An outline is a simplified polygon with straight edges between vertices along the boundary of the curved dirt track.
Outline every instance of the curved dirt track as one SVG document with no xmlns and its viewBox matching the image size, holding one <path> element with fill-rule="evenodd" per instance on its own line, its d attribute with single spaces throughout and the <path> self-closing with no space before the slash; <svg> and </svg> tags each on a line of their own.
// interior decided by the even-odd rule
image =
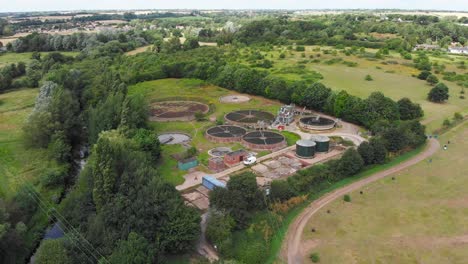
<svg viewBox="0 0 468 264">
<path fill-rule="evenodd" d="M 325 195 L 311 203 L 295 220 L 289 227 L 289 229 L 283 243 L 282 256 L 283 260 L 287 259 L 287 263 L 292 264 L 302 263 L 303 257 L 308 252 L 302 252 L 301 241 L 302 235 L 305 227 L 310 218 L 324 206 L 341 197 L 345 194 L 356 190 L 368 184 L 390 175 L 413 165 L 431 156 L 439 149 L 440 145 L 438 141 L 434 139 L 428 139 L 428 145 L 425 150 L 416 156 L 408 160 L 386 170 L 382 171 L 343 187 Z"/>
</svg>

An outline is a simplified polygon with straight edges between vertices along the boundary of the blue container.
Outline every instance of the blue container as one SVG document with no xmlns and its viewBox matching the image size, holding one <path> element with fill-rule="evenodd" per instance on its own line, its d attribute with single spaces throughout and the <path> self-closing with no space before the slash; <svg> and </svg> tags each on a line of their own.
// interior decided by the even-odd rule
<svg viewBox="0 0 468 264">
<path fill-rule="evenodd" d="M 207 188 L 207 189 L 212 190 L 216 187 L 222 188 L 226 188 L 226 185 L 222 182 L 211 176 L 203 176 L 202 181 L 202 185 Z"/>
</svg>

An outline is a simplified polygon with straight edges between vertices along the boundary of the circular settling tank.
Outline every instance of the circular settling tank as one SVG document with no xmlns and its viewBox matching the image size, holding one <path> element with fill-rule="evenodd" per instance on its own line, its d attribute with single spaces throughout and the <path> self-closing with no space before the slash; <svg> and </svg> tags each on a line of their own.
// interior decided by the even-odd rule
<svg viewBox="0 0 468 264">
<path fill-rule="evenodd" d="M 189 121 L 195 119 L 195 113 L 201 113 L 206 114 L 209 110 L 209 106 L 203 103 L 194 101 L 162 101 L 150 104 L 150 114 L 151 112 L 150 121 Z"/>
<path fill-rule="evenodd" d="M 307 116 L 309 117 L 304 117 L 299 120 L 299 124 L 302 128 L 310 130 L 328 130 L 334 128 L 336 124 L 336 122 L 332 119 L 320 116 Z"/>
<path fill-rule="evenodd" d="M 243 128 L 238 126 L 230 125 L 222 125 L 218 126 L 212 127 L 207 130 L 205 134 L 206 138 L 213 142 L 220 143 L 224 143 L 237 142 L 241 141 L 243 135 L 244 136 L 245 135 L 247 131 Z"/>
<path fill-rule="evenodd" d="M 243 136 L 242 140 L 242 144 L 247 148 L 254 150 L 277 150 L 283 148 L 287 146 L 284 136 L 278 133 L 269 131 L 253 131 L 255 132 L 250 132 Z"/>
<path fill-rule="evenodd" d="M 314 135 L 312 136 L 311 136 L 310 140 L 314 141 L 316 143 L 316 147 L 315 148 L 316 152 L 328 152 L 329 150 L 330 139 L 326 136 L 320 135 Z"/>
<path fill-rule="evenodd" d="M 232 149 L 228 147 L 217 147 L 208 151 L 208 154 L 213 157 L 223 157 L 228 153 L 232 152 Z"/>
<path fill-rule="evenodd" d="M 301 139 L 296 142 L 296 155 L 301 158 L 313 158 L 315 154 L 315 150 L 316 144 L 314 141 L 310 140 Z"/>
<path fill-rule="evenodd" d="M 247 125 L 247 126 L 256 124 L 260 121 L 262 121 L 268 124 L 270 124 L 274 119 L 274 115 L 268 112 L 257 110 L 238 110 L 240 111 L 235 111 L 227 114 L 225 115 L 225 119 L 228 123 L 232 124 L 243 125 Z"/>
<path fill-rule="evenodd" d="M 159 135 L 158 138 L 161 144 L 173 145 L 176 144 L 181 144 L 189 142 L 191 139 L 191 137 L 186 134 L 180 133 L 165 133 Z"/>
</svg>

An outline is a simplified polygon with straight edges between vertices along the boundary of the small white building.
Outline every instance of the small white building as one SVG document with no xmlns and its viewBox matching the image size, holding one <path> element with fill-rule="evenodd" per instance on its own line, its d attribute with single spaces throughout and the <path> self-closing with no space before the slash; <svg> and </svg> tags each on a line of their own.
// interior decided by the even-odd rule
<svg viewBox="0 0 468 264">
<path fill-rule="evenodd" d="M 448 49 L 449 53 L 456 54 L 468 54 L 468 46 L 464 47 L 449 47 Z"/>
</svg>

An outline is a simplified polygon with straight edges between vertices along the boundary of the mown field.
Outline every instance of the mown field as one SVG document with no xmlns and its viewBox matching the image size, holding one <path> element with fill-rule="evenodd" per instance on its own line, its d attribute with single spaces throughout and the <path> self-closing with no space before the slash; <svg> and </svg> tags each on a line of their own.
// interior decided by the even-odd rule
<svg viewBox="0 0 468 264">
<path fill-rule="evenodd" d="M 309 253 L 319 253 L 321 263 L 465 263 L 468 258 L 468 196 L 466 190 L 468 175 L 466 171 L 468 140 L 468 123 L 466 122 L 440 137 L 440 141 L 442 145 L 450 141 L 447 151 L 441 150 L 432 157 L 432 162 L 428 159 L 394 176 L 395 180 L 388 177 L 364 188 L 362 195 L 357 191 L 350 194 L 351 202 L 347 203 L 340 199 L 321 209 L 311 220 L 305 229 L 304 238 L 306 247 L 312 247 Z M 312 263 L 307 256 L 303 263 Z M 312 227 L 316 229 L 315 233 L 311 232 Z"/>
<path fill-rule="evenodd" d="M 204 136 L 205 130 L 210 127 L 216 125 L 216 120 L 223 120 L 224 115 L 234 110 L 247 109 L 261 109 L 276 114 L 281 103 L 259 97 L 251 96 L 251 101 L 244 103 L 220 103 L 219 98 L 226 95 L 236 94 L 236 92 L 212 85 L 207 85 L 203 81 L 194 79 L 164 79 L 162 80 L 150 81 L 137 84 L 129 88 L 129 95 L 134 95 L 138 94 L 142 95 L 150 102 L 160 100 L 165 98 L 178 97 L 201 101 L 209 104 L 211 108 L 209 113 L 204 121 L 176 122 L 152 122 L 151 125 L 157 133 L 172 132 L 183 132 L 189 134 L 192 138 L 191 144 L 197 148 L 199 152 L 198 157 L 202 164 L 207 164 L 208 156 L 207 151 L 212 148 L 219 146 L 230 146 L 235 150 L 243 147 L 239 144 L 218 144 L 208 141 Z M 163 147 L 160 171 L 168 181 L 174 184 L 179 184 L 183 183 L 183 176 L 186 172 L 175 169 L 177 165 L 176 160 L 171 155 L 184 152 L 184 147 L 177 145 L 167 145 Z M 207 169 L 201 166 L 200 169 Z"/>
<path fill-rule="evenodd" d="M 304 52 L 289 50 L 285 47 L 277 47 L 270 51 L 261 51 L 265 58 L 273 62 L 273 67 L 269 69 L 271 73 L 292 80 L 306 80 L 313 77 L 315 71 L 323 76 L 322 82 L 332 89 L 337 91 L 344 90 L 351 94 L 364 98 L 373 92 L 379 91 L 395 100 L 407 97 L 421 105 L 425 112 L 423 123 L 428 127 L 428 131 L 432 131 L 440 127 L 445 118 L 452 117 L 455 112 L 468 113 L 468 104 L 467 99 L 463 100 L 458 97 L 461 87 L 452 82 L 444 81 L 450 89 L 450 98 L 445 104 L 430 103 L 427 99 L 427 95 L 432 86 L 412 76 L 419 74 L 419 70 L 410 66 L 412 60 L 404 60 L 398 53 L 391 53 L 382 60 L 368 58 L 378 50 L 366 49 L 367 56 L 345 55 L 341 50 L 337 50 L 332 47 L 306 46 Z M 431 57 L 431 61 L 438 61 L 446 65 L 446 70 L 460 73 L 464 71 L 456 68 L 455 64 L 466 59 L 460 56 L 447 56 L 438 58 Z M 247 53 L 245 49 L 240 52 L 245 55 L 241 62 L 246 63 Z M 371 75 L 374 81 L 365 81 L 366 75 Z M 281 53 L 285 53 L 285 58 L 280 58 Z M 330 54 L 325 54 L 324 50 L 328 50 Z M 354 66 L 347 66 L 351 63 L 355 63 Z M 442 75 L 437 76 L 442 80 Z"/>
<path fill-rule="evenodd" d="M 21 128 L 33 108 L 38 89 L 23 89 L 0 94 L 0 197 L 8 197 L 15 194 L 18 187 L 25 182 L 34 183 L 38 181 L 38 177 L 41 171 L 47 167 L 48 159 L 45 150 L 31 149 L 26 149 L 22 143 L 22 132 Z"/>
<path fill-rule="evenodd" d="M 7 52 L 9 53 L 0 54 L 0 68 L 6 65 L 13 63 L 23 62 L 27 64 L 31 61 L 31 58 L 32 52 L 19 53 L 15 53 Z M 61 53 L 68 56 L 75 56 L 79 54 L 79 52 L 59 52 Z M 46 54 L 51 52 L 40 52 L 41 56 L 45 56 Z"/>
</svg>

